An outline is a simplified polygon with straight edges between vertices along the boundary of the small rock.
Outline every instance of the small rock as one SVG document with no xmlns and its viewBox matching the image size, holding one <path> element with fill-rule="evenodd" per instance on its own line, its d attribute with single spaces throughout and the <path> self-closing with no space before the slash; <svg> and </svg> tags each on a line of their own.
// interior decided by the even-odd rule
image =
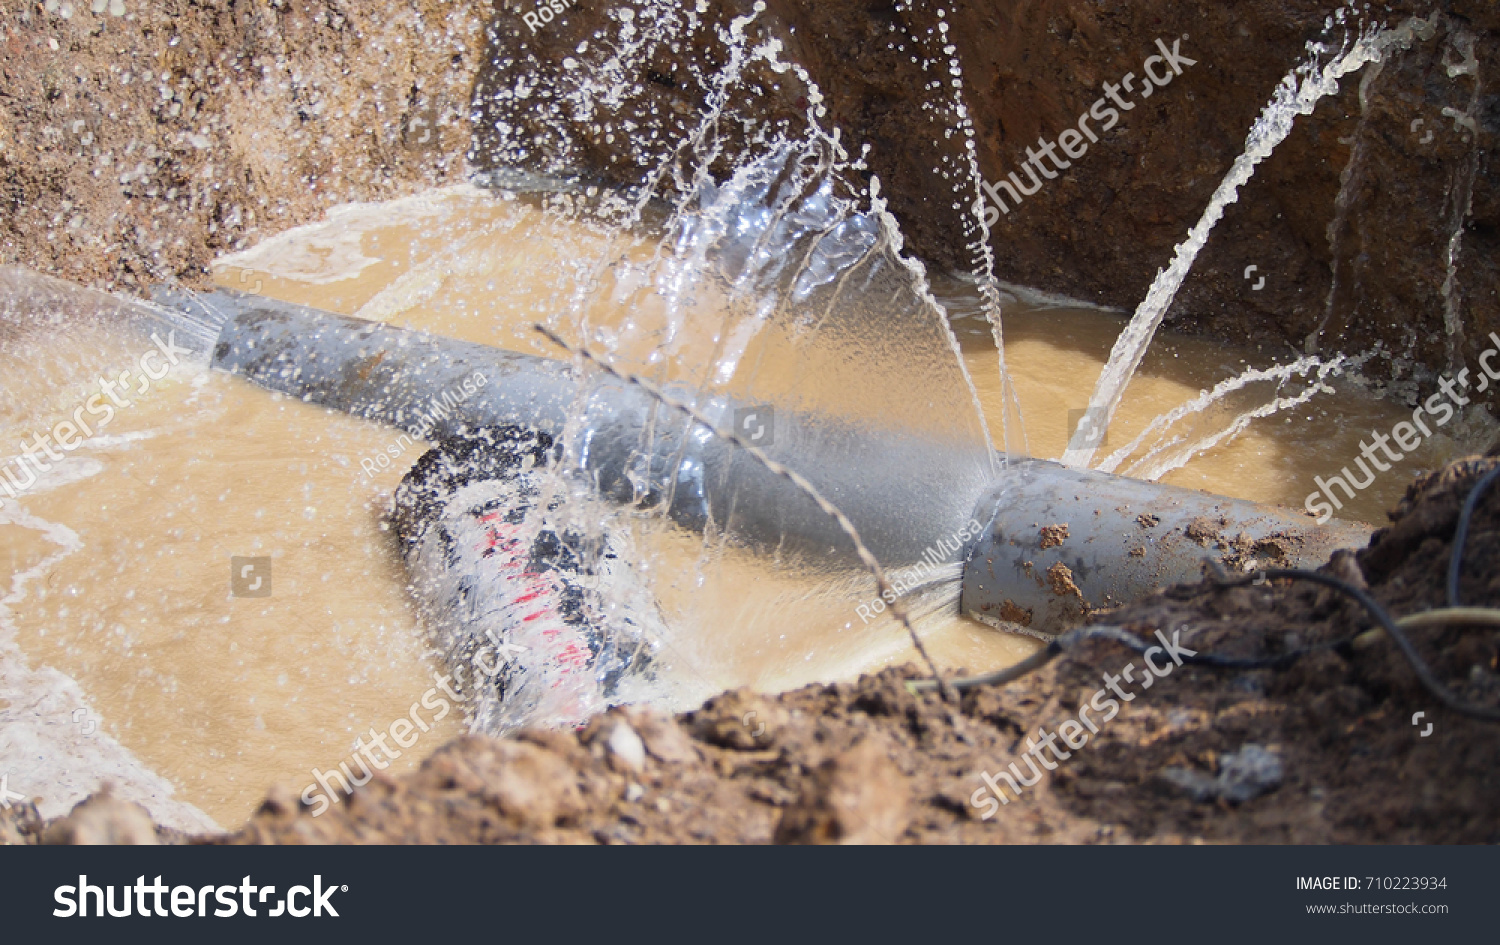
<svg viewBox="0 0 1500 945">
<path fill-rule="evenodd" d="M 1239 752 L 1221 757 L 1219 779 L 1221 796 L 1233 803 L 1243 803 L 1272 790 L 1279 786 L 1284 776 L 1280 757 L 1258 745 L 1246 744 Z"/>
<path fill-rule="evenodd" d="M 755 694 L 746 689 L 738 689 L 717 696 L 693 714 L 694 736 L 710 744 L 742 751 L 767 749 L 772 746 L 789 719 L 788 712 L 774 701 Z"/>
<path fill-rule="evenodd" d="M 672 765 L 695 763 L 701 758 L 692 740 L 672 716 L 650 707 L 628 709 L 627 716 L 643 741 L 648 754 L 663 763 Z"/>
<path fill-rule="evenodd" d="M 630 725 L 623 721 L 615 721 L 606 741 L 606 747 L 612 766 L 633 773 L 638 773 L 644 769 L 646 761 L 646 750 L 642 739 Z"/>
<path fill-rule="evenodd" d="M 35 843 L 42 828 L 42 821 L 32 801 L 13 802 L 8 808 L 0 809 L 0 845 L 21 845 Z"/>
<path fill-rule="evenodd" d="M 1205 802 L 1217 796 L 1217 779 L 1203 772 L 1192 769 L 1177 767 L 1170 767 L 1159 770 L 1155 779 L 1161 784 L 1185 794 L 1196 802 Z"/>
<path fill-rule="evenodd" d="M 100 791 L 76 805 L 68 815 L 51 823 L 42 834 L 42 843 L 50 845 L 158 845 L 156 827 L 149 813 L 140 805 L 114 797 L 110 784 L 106 784 Z"/>
<path fill-rule="evenodd" d="M 627 788 L 624 797 L 626 802 L 633 803 L 639 800 L 644 796 L 645 790 L 639 783 L 630 783 Z"/>
<path fill-rule="evenodd" d="M 890 743 L 884 736 L 873 735 L 865 738 L 853 747 L 825 762 L 814 771 L 796 801 L 784 813 L 775 832 L 776 843 L 816 844 L 821 843 L 864 844 L 893 844 L 907 826 L 910 794 L 906 779 L 890 759 Z"/>
<path fill-rule="evenodd" d="M 1239 751 L 1221 756 L 1218 776 L 1212 776 L 1197 770 L 1177 767 L 1163 769 L 1156 775 L 1159 781 L 1188 795 L 1195 801 L 1202 802 L 1220 799 L 1236 804 L 1244 803 L 1272 790 L 1279 786 L 1284 776 L 1282 763 L 1277 755 L 1258 745 L 1246 744 Z"/>
</svg>

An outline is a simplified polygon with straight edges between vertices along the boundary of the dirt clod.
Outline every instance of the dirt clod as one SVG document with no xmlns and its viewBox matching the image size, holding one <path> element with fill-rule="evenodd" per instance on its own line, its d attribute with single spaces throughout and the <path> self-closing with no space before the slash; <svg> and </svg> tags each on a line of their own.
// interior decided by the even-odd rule
<svg viewBox="0 0 1500 945">
<path fill-rule="evenodd" d="M 1040 548 L 1044 550 L 1053 547 L 1061 545 L 1069 538 L 1069 525 L 1065 523 L 1045 526 L 1040 529 Z"/>
<path fill-rule="evenodd" d="M 910 797 L 902 774 L 891 761 L 889 747 L 884 736 L 875 734 L 822 763 L 807 780 L 797 800 L 785 811 L 777 828 L 775 839 L 779 843 L 893 843 L 904 831 Z"/>
<path fill-rule="evenodd" d="M 76 805 L 69 814 L 48 824 L 41 836 L 41 843 L 49 845 L 155 845 L 159 843 L 156 827 L 149 813 L 140 805 L 115 797 L 107 783 L 102 790 Z"/>
<path fill-rule="evenodd" d="M 1049 585 L 1053 594 L 1058 597 L 1077 596 L 1080 600 L 1084 599 L 1083 593 L 1073 580 L 1073 572 L 1065 564 L 1058 562 L 1048 568 L 1046 573 Z"/>
<path fill-rule="evenodd" d="M 1186 537 L 1206 547 L 1221 542 L 1221 530 L 1228 522 L 1223 519 L 1212 519 L 1205 517 L 1199 517 L 1191 521 L 1185 530 Z"/>
</svg>

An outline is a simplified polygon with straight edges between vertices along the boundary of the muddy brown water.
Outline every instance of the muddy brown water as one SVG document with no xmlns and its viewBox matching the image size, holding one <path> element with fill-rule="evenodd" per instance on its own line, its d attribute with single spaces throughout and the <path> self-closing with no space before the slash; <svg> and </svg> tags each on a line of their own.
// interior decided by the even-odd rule
<svg viewBox="0 0 1500 945">
<path fill-rule="evenodd" d="M 274 395 L 226 375 L 179 369 L 150 387 L 34 491 L 0 509 L 0 547 L 14 577 L 0 610 L 0 663 L 7 667 L 5 760 L 47 752 L 57 763 L 29 767 L 34 784 L 11 778 L 10 789 L 41 797 L 44 814 L 60 814 L 101 776 L 129 785 L 165 822 L 202 827 L 201 812 L 227 828 L 242 822 L 273 782 L 301 791 L 315 768 L 334 768 L 370 728 L 383 731 L 433 685 L 433 672 L 384 519 L 391 493 L 424 445 L 403 442 L 397 431 Z M 524 332 L 567 278 L 569 257 L 602 246 L 596 234 L 561 231 L 530 205 L 461 186 L 387 204 L 336 208 L 324 223 L 289 232 L 220 262 L 214 275 L 222 285 L 456 337 L 545 353 Z M 814 680 L 845 678 L 915 657 L 899 629 L 886 618 L 866 627 L 846 594 L 819 593 L 744 556 L 724 555 L 708 594 L 694 573 L 695 541 L 663 535 L 651 551 L 663 610 L 676 625 L 682 675 L 671 696 L 680 707 L 732 685 L 778 690 Z M 1115 313 L 1059 308 L 1008 313 L 1006 357 L 1024 421 L 1001 423 L 1000 385 L 987 332 L 960 320 L 959 339 L 995 435 L 1036 456 L 1058 456 L 1123 320 Z M 1314 475 L 1329 475 L 1358 455 L 1360 437 L 1393 426 L 1404 410 L 1345 389 L 1253 425 L 1164 477 L 1166 483 L 1300 507 Z M 1153 418 L 1267 356 L 1186 338 L 1158 337 L 1128 392 L 1103 454 L 1129 440 Z M 80 334 L 59 342 L 45 371 L 35 361 L 6 364 L 12 377 L 37 376 L 0 418 L 12 441 L 72 411 L 98 370 L 126 367 L 140 354 L 119 338 Z M 989 668 L 1022 659 L 1036 644 L 957 617 L 950 596 L 920 626 L 938 660 L 947 667 Z M 1345 516 L 1379 523 L 1413 473 L 1463 450 L 1441 434 L 1346 506 Z M 228 573 L 231 556 L 270 558 L 269 597 L 233 597 Z M 403 752 L 391 771 L 405 771 L 463 728 L 452 714 Z M 1219 425 L 1270 395 L 1213 414 Z M 623 259 L 647 251 L 643 242 L 619 248 Z"/>
</svg>

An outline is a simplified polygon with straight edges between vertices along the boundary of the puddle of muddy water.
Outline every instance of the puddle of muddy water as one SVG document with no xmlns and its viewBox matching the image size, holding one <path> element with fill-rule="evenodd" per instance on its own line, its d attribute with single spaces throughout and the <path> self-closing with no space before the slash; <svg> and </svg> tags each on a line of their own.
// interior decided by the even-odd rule
<svg viewBox="0 0 1500 945">
<path fill-rule="evenodd" d="M 120 414 L 106 437 L 69 458 L 77 475 L 24 498 L 0 524 L 0 551 L 30 583 L 6 602 L 8 626 L 29 665 L 51 667 L 77 681 L 101 730 L 176 788 L 176 796 L 230 827 L 244 820 L 272 782 L 300 791 L 314 768 L 334 768 L 372 728 L 383 732 L 433 685 L 432 672 L 383 516 L 397 482 L 423 449 L 392 430 L 270 394 L 229 375 L 176 373 Z M 550 355 L 528 330 L 567 283 L 572 258 L 602 248 L 601 237 L 559 230 L 527 202 L 458 187 L 384 205 L 340 209 L 326 223 L 281 235 L 219 264 L 214 276 L 224 286 L 483 343 Z M 697 626 L 674 639 L 681 704 L 733 685 L 778 689 L 816 679 L 845 678 L 915 656 L 889 620 L 867 628 L 851 602 L 873 596 L 811 588 L 735 553 L 716 558 L 715 599 L 703 601 L 701 545 L 681 535 L 663 534 L 651 553 L 664 614 L 711 613 L 748 630 L 729 639 Z M 1405 414 L 1391 406 L 1347 390 L 1258 423 L 1165 477 L 1167 482 L 1260 501 L 1300 505 L 1314 475 L 1329 475 L 1357 455 L 1360 436 L 1389 428 Z M 1033 456 L 1059 456 L 1120 326 L 1121 317 L 1084 309 L 1008 311 L 1007 358 Z M 1131 386 L 1104 449 L 1128 441 L 1153 418 L 1264 357 L 1191 339 L 1159 337 Z M 961 619 L 952 612 L 957 580 L 936 596 L 946 607 L 920 622 L 936 658 L 947 667 L 989 668 L 1021 659 L 1035 644 Z M 1379 522 L 1414 468 L 1431 466 L 1458 447 L 1437 438 L 1345 507 L 1346 516 Z M 60 385 L 55 364 L 38 373 L 31 404 L 9 410 L 0 433 L 21 437 L 65 387 L 84 389 L 103 355 L 81 360 Z M 987 335 L 957 322 L 964 355 L 997 435 L 1001 398 Z M 236 597 L 231 593 L 230 557 L 270 558 L 270 597 Z M 425 732 L 391 768 L 399 773 L 461 730 L 452 714 Z M 651 251 L 644 240 L 619 250 L 623 261 Z"/>
</svg>

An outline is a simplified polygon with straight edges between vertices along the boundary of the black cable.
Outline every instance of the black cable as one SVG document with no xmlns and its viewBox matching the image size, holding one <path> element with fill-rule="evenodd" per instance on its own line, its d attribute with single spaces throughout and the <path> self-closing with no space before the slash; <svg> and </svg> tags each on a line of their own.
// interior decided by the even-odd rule
<svg viewBox="0 0 1500 945">
<path fill-rule="evenodd" d="M 1210 579 L 1220 587 L 1235 587 L 1277 578 L 1306 581 L 1326 586 L 1354 599 L 1368 611 L 1397 645 L 1424 687 L 1446 707 L 1460 714 L 1487 721 L 1500 721 L 1500 709 L 1465 702 L 1438 680 L 1410 640 L 1382 605 L 1361 588 L 1330 575 L 1302 569 L 1266 569 L 1238 577 L 1228 576 L 1216 560 L 1208 558 Z M 961 690 L 981 685 L 1005 683 L 1035 671 L 1083 639 L 1108 639 L 1142 655 L 1155 645 L 1119 627 L 1111 625 L 1093 625 L 1072 629 L 1051 640 L 1047 646 L 1019 664 L 997 672 L 950 681 L 954 689 Z M 1181 658 L 1184 663 L 1227 669 L 1281 668 L 1312 652 L 1349 645 L 1356 637 L 1345 638 L 1298 649 L 1274 657 L 1256 658 L 1238 658 L 1199 653 Z M 1469 506 L 1477 502 L 1475 495 L 1500 473 L 1498 466 L 1471 492 Z M 912 692 L 936 687 L 932 680 L 907 683 Z"/>
<path fill-rule="evenodd" d="M 1223 586 L 1238 586 L 1256 580 L 1262 575 L 1269 578 L 1285 578 L 1307 581 L 1335 589 L 1359 602 L 1373 616 L 1402 652 L 1423 685 L 1448 708 L 1461 714 L 1488 721 L 1500 721 L 1500 709 L 1466 703 L 1439 681 L 1409 639 L 1384 608 L 1364 590 L 1337 578 L 1318 572 L 1295 569 L 1266 569 L 1232 582 L 1218 581 Z"/>
<path fill-rule="evenodd" d="M 1152 649 L 1162 649 L 1150 640 L 1143 640 L 1118 625 L 1096 624 L 1071 629 L 1049 641 L 1046 646 L 1025 660 L 1001 670 L 970 677 L 964 677 L 947 680 L 954 689 L 960 691 L 985 685 L 997 685 L 1011 682 L 1039 669 L 1078 643 L 1090 639 L 1105 639 L 1119 644 L 1132 651 L 1142 655 Z M 1351 637 L 1289 651 L 1275 657 L 1241 658 L 1199 653 L 1177 657 L 1183 663 L 1221 669 L 1247 670 L 1284 668 L 1303 656 L 1322 650 L 1335 648 L 1352 643 L 1355 638 Z M 907 688 L 914 693 L 937 689 L 935 680 L 908 681 Z"/>
<path fill-rule="evenodd" d="M 1297 649 L 1272 657 L 1232 657 L 1201 653 L 1180 657 L 1183 663 L 1221 669 L 1247 670 L 1284 668 L 1303 656 L 1316 652 L 1351 644 L 1355 637 L 1350 637 Z M 1106 625 L 1094 625 L 1075 629 L 1062 634 L 1056 642 L 1065 647 L 1084 639 L 1110 639 L 1142 655 L 1151 648 L 1159 648 L 1149 639 L 1144 641 L 1120 628 Z"/>
<path fill-rule="evenodd" d="M 1471 519 L 1480 499 L 1489 486 L 1500 476 L 1500 464 L 1497 464 L 1484 475 L 1469 492 L 1459 518 L 1452 541 L 1451 553 L 1447 575 L 1447 598 L 1449 607 L 1461 606 L 1459 602 L 1459 579 L 1463 555 Z"/>
</svg>

